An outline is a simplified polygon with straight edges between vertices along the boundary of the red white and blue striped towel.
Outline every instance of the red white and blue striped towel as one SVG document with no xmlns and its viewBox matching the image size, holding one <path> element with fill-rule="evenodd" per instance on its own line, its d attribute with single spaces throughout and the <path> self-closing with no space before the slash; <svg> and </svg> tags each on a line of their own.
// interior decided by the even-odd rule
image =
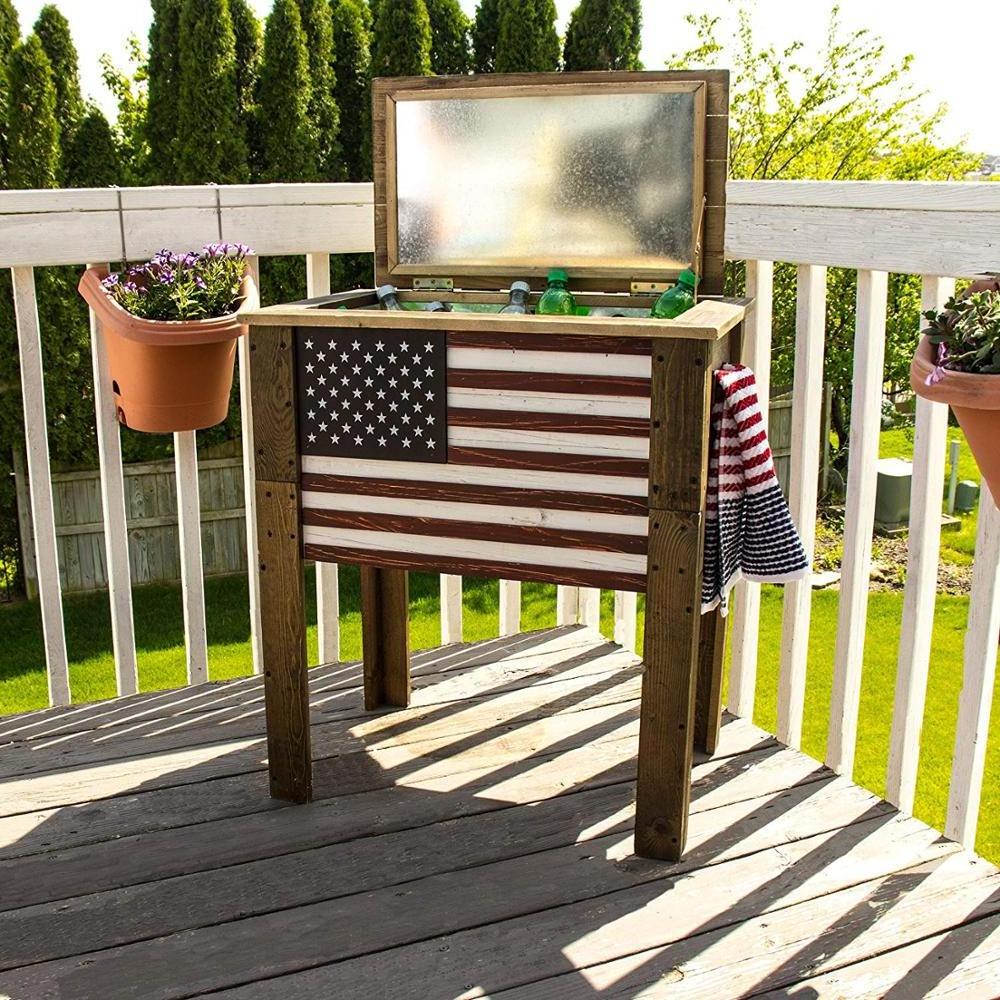
<svg viewBox="0 0 1000 1000">
<path fill-rule="evenodd" d="M 741 578 L 759 582 L 781 583 L 802 578 L 810 573 L 810 566 L 776 477 L 753 372 L 744 365 L 727 365 L 715 373 L 719 397 L 713 406 L 712 433 L 706 512 L 702 593 L 702 613 L 719 607 L 725 615 L 729 591 Z"/>
</svg>

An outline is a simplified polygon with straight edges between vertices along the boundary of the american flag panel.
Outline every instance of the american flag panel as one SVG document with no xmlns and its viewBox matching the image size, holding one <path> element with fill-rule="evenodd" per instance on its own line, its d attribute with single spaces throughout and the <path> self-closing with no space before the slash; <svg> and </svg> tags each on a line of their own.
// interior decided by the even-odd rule
<svg viewBox="0 0 1000 1000">
<path fill-rule="evenodd" d="M 492 334 L 408 330 L 309 328 L 296 333 L 304 549 L 308 559 L 644 591 L 647 539 L 651 347 L 649 340 L 584 335 Z"/>
</svg>

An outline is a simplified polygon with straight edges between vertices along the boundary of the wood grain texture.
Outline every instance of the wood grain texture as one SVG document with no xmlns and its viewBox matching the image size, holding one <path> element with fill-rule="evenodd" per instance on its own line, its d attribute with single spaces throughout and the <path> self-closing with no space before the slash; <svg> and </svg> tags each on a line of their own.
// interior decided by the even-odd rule
<svg viewBox="0 0 1000 1000">
<path fill-rule="evenodd" d="M 651 379 L 618 376 L 568 375 L 545 372 L 521 372 L 515 373 L 496 371 L 448 369 L 448 388 L 461 388 L 509 390 L 515 385 L 521 391 L 577 394 L 585 396 L 597 395 L 648 398 L 651 391 Z"/>
<path fill-rule="evenodd" d="M 533 430 L 561 433 L 580 433 L 648 437 L 650 424 L 647 419 L 586 414 L 563 414 L 532 411 L 496 410 L 449 407 L 448 425 L 500 429 Z"/>
<path fill-rule="evenodd" d="M 408 637 L 408 577 L 405 570 L 361 565 L 362 634 L 364 670 L 365 707 L 369 710 L 384 706 L 405 707 L 410 703 L 411 688 Z"/>
<path fill-rule="evenodd" d="M 644 640 L 644 662 L 638 766 L 635 841 L 636 854 L 646 857 L 678 860 L 684 852 L 687 833 L 698 652 L 702 515 L 698 512 L 652 511 L 650 525 Z"/>
<path fill-rule="evenodd" d="M 718 608 L 702 615 L 699 626 L 698 673 L 695 711 L 694 742 L 695 748 L 709 755 L 714 753 L 718 743 L 722 713 L 722 685 L 727 619 L 721 615 Z"/>
<path fill-rule="evenodd" d="M 532 333 L 534 332 L 490 334 L 474 331 L 456 331 L 449 334 L 448 341 L 450 347 L 481 348 L 493 350 L 501 349 L 529 351 L 537 350 L 544 351 L 587 352 L 615 354 L 648 355 L 651 349 L 651 341 L 635 338 L 621 338 L 613 335 L 603 336 L 597 334 L 588 336 Z"/>
<path fill-rule="evenodd" d="M 647 513 L 648 507 L 645 497 L 587 492 L 576 492 L 468 484 L 463 485 L 440 482 L 399 480 L 330 475 L 304 474 L 301 480 L 302 490 L 328 493 L 353 494 L 458 503 L 477 503 L 507 506 L 524 506 L 562 510 L 641 516 Z"/>
<path fill-rule="evenodd" d="M 299 527 L 298 489 L 296 485 L 258 479 L 256 486 L 258 540 L 258 566 L 261 606 L 261 641 L 263 662 L 270 788 L 272 797 L 298 802 L 310 801 L 312 794 L 312 780 L 307 662 L 305 636 L 305 598 Z"/>
<path fill-rule="evenodd" d="M 650 463 L 643 459 L 608 457 L 551 452 L 511 451 L 489 448 L 458 447 L 454 446 L 448 449 L 449 464 L 493 467 L 499 469 L 518 469 L 642 478 L 647 477 Z"/>
<path fill-rule="evenodd" d="M 262 481 L 294 483 L 298 477 L 295 400 L 294 350 L 293 329 L 287 326 L 254 326 L 250 333 L 251 384 L 256 476 Z"/>
<path fill-rule="evenodd" d="M 586 586 L 642 592 L 646 589 L 646 575 L 622 572 L 610 572 L 571 566 L 554 567 L 543 565 L 456 558 L 425 554 L 382 551 L 377 552 L 345 546 L 306 544 L 304 557 L 318 561 L 351 562 L 366 566 L 382 566 L 417 571 L 446 573 L 467 576 L 533 581 L 571 586 Z"/>
</svg>

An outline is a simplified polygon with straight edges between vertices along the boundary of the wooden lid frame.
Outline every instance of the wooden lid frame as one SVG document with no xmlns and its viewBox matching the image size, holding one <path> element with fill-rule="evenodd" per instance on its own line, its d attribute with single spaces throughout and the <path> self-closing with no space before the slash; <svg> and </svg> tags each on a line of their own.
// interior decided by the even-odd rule
<svg viewBox="0 0 1000 1000">
<path fill-rule="evenodd" d="M 507 288 L 514 279 L 527 279 L 536 287 L 543 285 L 547 264 L 519 268 L 514 274 L 509 267 L 471 264 L 399 264 L 398 256 L 395 113 L 399 101 L 513 97 L 580 94 L 689 92 L 696 96 L 695 143 L 692 152 L 694 185 L 692 231 L 696 234 L 693 265 L 702 277 L 702 290 L 709 295 L 723 292 L 725 187 L 728 170 L 728 71 L 695 72 L 589 72 L 377 79 L 373 85 L 373 147 L 375 202 L 375 265 L 377 282 L 412 288 L 415 278 L 451 279 L 457 287 L 485 290 Z M 634 282 L 663 282 L 676 277 L 677 269 L 587 266 L 571 268 L 571 285 L 575 290 L 630 291 Z"/>
</svg>

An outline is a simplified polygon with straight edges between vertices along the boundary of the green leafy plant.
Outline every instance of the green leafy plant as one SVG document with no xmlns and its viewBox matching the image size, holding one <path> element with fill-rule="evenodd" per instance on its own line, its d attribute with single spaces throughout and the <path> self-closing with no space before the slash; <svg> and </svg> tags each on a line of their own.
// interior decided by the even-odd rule
<svg viewBox="0 0 1000 1000">
<path fill-rule="evenodd" d="M 984 290 L 957 299 L 953 297 L 947 302 L 943 311 L 929 310 L 923 314 L 929 324 L 924 332 L 931 344 L 937 347 L 936 367 L 926 380 L 928 385 L 937 383 L 950 371 L 978 374 L 1000 374 L 1000 291 Z"/>
<path fill-rule="evenodd" d="M 182 254 L 163 249 L 148 262 L 134 266 L 123 272 L 112 272 L 102 281 L 107 294 L 131 314 L 146 319 L 166 321 L 207 319 L 222 316 L 235 311 L 239 302 L 242 282 L 246 272 L 246 256 L 253 252 L 244 244 L 215 243 L 204 246 L 201 251 Z"/>
</svg>

